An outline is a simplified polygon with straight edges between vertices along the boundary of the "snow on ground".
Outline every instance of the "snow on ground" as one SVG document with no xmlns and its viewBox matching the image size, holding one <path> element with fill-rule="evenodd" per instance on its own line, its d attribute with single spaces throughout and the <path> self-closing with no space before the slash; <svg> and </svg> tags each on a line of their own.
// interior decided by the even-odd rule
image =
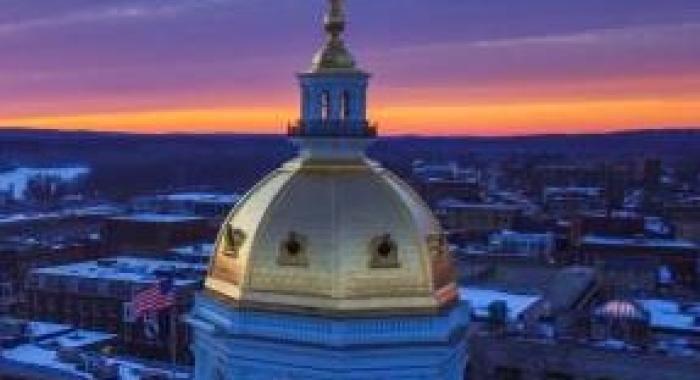
<svg viewBox="0 0 700 380">
<path fill-rule="evenodd" d="M 23 198 L 27 186 L 31 179 L 40 176 L 46 176 L 57 177 L 64 181 L 73 181 L 90 173 L 90 168 L 77 166 L 75 167 L 45 168 L 39 168 L 21 167 L 8 171 L 0 172 L 0 191 L 11 191 L 13 199 L 19 199 Z"/>
<path fill-rule="evenodd" d="M 20 363 L 24 365 L 26 369 L 33 369 L 48 376 L 51 372 L 42 371 L 57 371 L 62 374 L 81 379 L 96 379 L 93 375 L 82 371 L 74 364 L 65 362 L 60 359 L 56 350 L 37 344 L 25 344 L 4 351 L 0 354 L 1 358 L 10 362 Z M 119 380 L 136 380 L 143 379 L 145 373 L 162 375 L 174 379 L 191 379 L 191 374 L 181 368 L 176 368 L 164 363 L 150 364 L 124 358 L 114 358 L 102 356 L 106 365 L 118 365 Z"/>
<path fill-rule="evenodd" d="M 34 269 L 31 273 L 36 274 L 92 279 L 96 279 L 144 284 L 151 284 L 160 280 L 155 273 L 159 271 L 176 270 L 186 270 L 202 272 L 206 271 L 206 266 L 199 264 L 194 264 L 176 261 L 160 260 L 138 257 L 115 257 L 107 259 L 81 262 L 64 265 Z M 175 279 L 175 286 L 186 286 L 199 282 L 194 279 Z"/>
<path fill-rule="evenodd" d="M 80 348 L 94 345 L 115 338 L 116 335 L 99 332 L 83 330 L 73 330 L 68 333 L 48 340 L 48 341 L 61 347 L 70 348 Z"/>
<path fill-rule="evenodd" d="M 53 350 L 43 348 L 33 344 L 26 344 L 2 352 L 2 357 L 7 360 L 34 366 L 45 369 L 57 370 L 61 372 L 75 376 L 77 378 L 92 379 L 93 377 L 86 373 L 77 371 L 75 365 L 59 361 L 57 352 Z"/>
</svg>

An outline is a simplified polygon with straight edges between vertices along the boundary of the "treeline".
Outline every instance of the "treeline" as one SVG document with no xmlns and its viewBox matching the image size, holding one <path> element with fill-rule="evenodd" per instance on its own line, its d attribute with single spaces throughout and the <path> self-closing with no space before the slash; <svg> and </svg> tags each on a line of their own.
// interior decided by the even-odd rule
<svg viewBox="0 0 700 380">
<path fill-rule="evenodd" d="M 14 165 L 35 166 L 89 165 L 93 170 L 87 185 L 91 194 L 120 199 L 138 194 L 196 187 L 219 191 L 244 191 L 266 173 L 294 155 L 295 147 L 283 136 L 231 135 L 141 135 L 102 133 L 13 130 L 1 130 L 0 135 L 0 168 L 8 168 Z M 546 161 L 565 160 L 597 160 L 638 159 L 642 157 L 652 157 L 680 161 L 687 170 L 696 170 L 700 161 L 700 130 L 631 132 L 603 135 L 561 135 L 496 138 L 442 138 L 396 137 L 381 139 L 370 150 L 370 155 L 401 174 L 409 173 L 412 161 L 417 158 L 431 161 L 488 162 L 495 160 L 514 160 L 534 156 Z"/>
</svg>

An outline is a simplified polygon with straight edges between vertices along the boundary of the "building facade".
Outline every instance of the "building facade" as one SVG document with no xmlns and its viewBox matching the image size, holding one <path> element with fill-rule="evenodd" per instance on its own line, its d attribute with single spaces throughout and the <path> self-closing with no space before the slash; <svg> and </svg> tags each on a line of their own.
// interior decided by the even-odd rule
<svg viewBox="0 0 700 380">
<path fill-rule="evenodd" d="M 127 352 L 146 358 L 165 360 L 171 359 L 172 351 L 179 353 L 177 360 L 187 361 L 189 339 L 184 321 L 174 326 L 169 325 L 175 320 L 168 311 L 160 314 L 151 333 L 145 320 L 131 318 L 130 303 L 134 295 L 159 281 L 160 276 L 170 276 L 174 279 L 175 305 L 171 312 L 178 317 L 186 314 L 192 304 L 194 293 L 200 289 L 206 268 L 202 265 L 134 257 L 116 257 L 36 269 L 32 270 L 27 279 L 27 314 L 32 319 L 63 323 L 80 328 L 108 332 L 117 336 L 119 345 Z M 171 327 L 175 327 L 180 338 L 175 342 L 170 340 Z"/>
<path fill-rule="evenodd" d="M 107 219 L 102 232 L 107 247 L 112 251 L 127 251 L 161 254 L 175 247 L 200 241 L 210 239 L 216 234 L 216 229 L 207 218 L 178 214 L 165 214 L 145 212 L 146 213 L 136 213 L 111 217 Z"/>
<path fill-rule="evenodd" d="M 446 200 L 438 203 L 436 213 L 445 229 L 451 236 L 454 240 L 477 241 L 481 240 L 486 241 L 490 235 L 496 232 L 513 229 L 518 219 L 523 213 L 523 209 L 519 205 L 503 204 L 479 203 L 469 203 L 457 200 Z"/>
<path fill-rule="evenodd" d="M 513 323 L 492 317 L 490 323 L 482 324 L 473 323 L 469 343 L 470 353 L 469 378 L 477 380 L 617 380 L 695 379 L 700 369 L 700 328 L 697 322 L 700 312 L 698 303 L 665 299 L 648 299 L 614 298 L 606 291 L 604 281 L 591 267 L 570 267 L 561 270 L 553 279 L 543 295 L 541 314 Z"/>
<path fill-rule="evenodd" d="M 661 290 L 679 295 L 692 294 L 697 291 L 699 270 L 700 248 L 696 244 L 687 241 L 671 239 L 659 239 L 639 237 L 617 237 L 590 235 L 583 237 L 579 250 L 579 262 L 588 265 L 595 266 L 606 279 L 607 283 L 618 291 L 633 294 L 652 294 Z"/>
</svg>

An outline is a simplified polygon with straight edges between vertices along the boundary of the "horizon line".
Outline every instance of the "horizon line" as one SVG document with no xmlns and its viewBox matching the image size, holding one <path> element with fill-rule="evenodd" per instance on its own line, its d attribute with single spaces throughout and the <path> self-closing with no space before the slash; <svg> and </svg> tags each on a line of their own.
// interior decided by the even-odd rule
<svg viewBox="0 0 700 380">
<path fill-rule="evenodd" d="M 415 133 L 394 133 L 380 134 L 377 139 L 392 138 L 493 138 L 527 138 L 550 137 L 585 136 L 598 136 L 645 133 L 674 133 L 678 134 L 689 133 L 700 133 L 700 126 L 678 126 L 668 127 L 658 126 L 654 127 L 624 128 L 607 130 L 578 132 L 558 132 L 546 133 L 540 132 L 504 134 L 477 134 L 447 133 L 443 134 Z M 198 132 L 194 130 L 190 131 L 161 131 L 105 130 L 82 128 L 55 128 L 15 126 L 0 126 L 0 133 L 37 133 L 115 135 L 152 137 L 161 136 L 165 137 L 170 136 L 211 136 L 272 137 L 289 138 L 285 133 L 240 131 L 206 131 Z"/>
</svg>

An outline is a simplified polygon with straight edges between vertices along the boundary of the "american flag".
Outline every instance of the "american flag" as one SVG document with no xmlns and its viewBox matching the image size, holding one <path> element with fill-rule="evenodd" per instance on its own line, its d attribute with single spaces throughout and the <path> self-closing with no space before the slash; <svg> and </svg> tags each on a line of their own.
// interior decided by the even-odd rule
<svg viewBox="0 0 700 380">
<path fill-rule="evenodd" d="M 157 312 L 172 307 L 175 302 L 175 297 L 174 286 L 172 278 L 166 278 L 157 282 L 135 295 L 132 301 L 133 313 L 136 318 L 140 318 L 150 312 Z"/>
</svg>

